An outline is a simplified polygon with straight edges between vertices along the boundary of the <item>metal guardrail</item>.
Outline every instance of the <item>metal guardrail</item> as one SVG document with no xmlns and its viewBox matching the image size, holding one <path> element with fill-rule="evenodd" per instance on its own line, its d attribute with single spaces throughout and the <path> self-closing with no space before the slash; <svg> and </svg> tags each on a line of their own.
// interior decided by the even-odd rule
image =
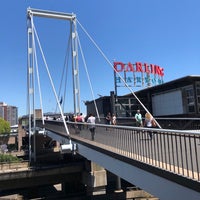
<svg viewBox="0 0 200 200">
<path fill-rule="evenodd" d="M 102 144 L 107 146 L 108 150 L 113 151 L 113 152 L 127 157 L 153 166 L 188 178 L 196 181 L 200 181 L 200 134 L 196 132 L 187 131 L 171 130 L 163 129 L 147 128 L 143 128 L 122 126 L 104 125 L 96 124 L 95 137 L 94 136 L 95 145 Z M 69 122 L 68 125 L 69 131 L 73 138 L 73 134 L 81 138 L 92 140 L 90 131 L 89 130 L 87 124 L 81 124 L 73 123 Z M 152 139 L 150 137 L 152 134 Z"/>
<path fill-rule="evenodd" d="M 157 122 L 158 121 L 162 128 L 168 129 L 185 130 L 199 130 L 200 132 L 200 118 L 185 118 L 181 117 L 183 118 L 156 118 Z"/>
<path fill-rule="evenodd" d="M 102 145 L 110 151 L 129 158 L 170 172 L 177 175 L 185 177 L 192 180 L 200 182 L 200 133 L 194 131 L 190 131 L 186 130 L 184 131 L 167 129 L 147 128 L 142 127 L 122 126 L 107 125 L 101 124 L 95 124 L 95 132 L 94 141 L 96 146 L 102 147 Z M 93 142 L 90 131 L 88 128 L 89 124 L 85 123 L 66 122 L 72 139 L 74 137 L 88 141 Z M 53 131 L 68 137 L 64 128 L 63 121 L 47 120 L 44 126 L 47 130 Z M 149 137 L 152 133 L 152 139 Z"/>
<path fill-rule="evenodd" d="M 199 130 L 200 132 L 200 118 L 194 118 L 172 117 L 155 117 L 156 120 L 162 128 L 167 129 L 185 130 Z M 136 126 L 136 122 L 135 117 L 117 117 L 117 123 L 118 125 L 127 126 Z M 100 117 L 100 119 L 97 119 L 98 123 L 102 124 L 106 124 L 106 120 L 105 117 Z M 143 120 L 144 122 L 144 117 Z"/>
</svg>

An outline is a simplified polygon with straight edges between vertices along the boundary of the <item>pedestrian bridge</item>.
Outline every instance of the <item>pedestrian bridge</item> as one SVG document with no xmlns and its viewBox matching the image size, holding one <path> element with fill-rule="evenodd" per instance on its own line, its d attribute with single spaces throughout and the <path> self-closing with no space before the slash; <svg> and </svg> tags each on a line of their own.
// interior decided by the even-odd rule
<svg viewBox="0 0 200 200">
<path fill-rule="evenodd" d="M 72 149 L 89 160 L 95 162 L 114 174 L 136 186 L 146 191 L 162 200 L 189 200 L 187 199 L 194 200 L 200 199 L 200 135 L 198 132 L 161 129 L 154 129 L 135 127 L 106 125 L 100 124 L 96 124 L 96 130 L 94 140 L 92 140 L 90 132 L 86 123 L 79 123 L 67 122 L 67 125 L 70 135 L 67 134 L 65 127 L 62 121 L 50 120 L 45 120 L 44 125 L 41 120 L 37 120 L 37 127 L 45 128 L 46 134 L 50 137 L 58 141 L 65 146 L 65 144 L 71 145 Z M 148 133 L 153 132 L 153 137 L 151 140 Z"/>
</svg>

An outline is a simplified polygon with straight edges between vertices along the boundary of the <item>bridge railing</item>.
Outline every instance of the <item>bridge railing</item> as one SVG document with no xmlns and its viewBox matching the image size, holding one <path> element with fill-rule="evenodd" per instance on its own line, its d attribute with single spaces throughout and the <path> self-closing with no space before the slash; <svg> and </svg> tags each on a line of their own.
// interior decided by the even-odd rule
<svg viewBox="0 0 200 200">
<path fill-rule="evenodd" d="M 200 130 L 200 118 L 185 118 L 181 117 L 177 118 L 173 117 L 174 118 L 170 117 L 171 118 L 161 117 L 159 118 L 155 117 L 156 120 L 162 128 L 167 129 L 185 130 Z M 117 117 L 117 123 L 118 125 L 127 126 L 136 126 L 136 121 L 134 117 Z M 100 119 L 100 123 L 102 124 L 106 124 L 106 120 L 105 117 L 101 117 Z M 143 120 L 144 122 L 144 117 Z"/>
<path fill-rule="evenodd" d="M 104 147 L 113 152 L 149 165 L 183 176 L 196 181 L 200 181 L 200 134 L 196 132 L 192 132 L 175 130 L 164 129 L 148 128 L 143 128 L 124 126 L 119 126 L 96 124 L 95 127 L 95 133 L 94 140 L 96 147 L 97 145 L 101 146 L 104 145 Z M 69 122 L 68 125 L 69 131 L 72 137 L 78 137 L 93 142 L 89 128 L 89 124 L 77 123 L 73 123 Z"/>
<path fill-rule="evenodd" d="M 150 128 L 126 126 L 119 126 L 99 124 L 95 124 L 95 130 L 94 141 L 89 128 L 90 124 L 82 123 L 66 122 L 69 130 L 70 136 L 67 135 L 62 121 L 51 120 L 47 120 L 44 125 L 41 126 L 41 123 L 36 123 L 41 127 L 64 136 L 68 138 L 75 138 L 91 144 L 108 150 L 112 152 L 151 166 L 185 177 L 192 180 L 200 182 L 200 133 L 196 132 L 165 129 Z"/>
</svg>

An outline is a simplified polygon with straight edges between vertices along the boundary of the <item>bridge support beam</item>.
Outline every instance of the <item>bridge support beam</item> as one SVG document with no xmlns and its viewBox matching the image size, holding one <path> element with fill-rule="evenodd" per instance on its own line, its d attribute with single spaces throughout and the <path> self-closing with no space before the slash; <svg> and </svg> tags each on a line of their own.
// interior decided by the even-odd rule
<svg viewBox="0 0 200 200">
<path fill-rule="evenodd" d="M 88 196 L 95 195 L 99 195 L 106 194 L 107 176 L 106 170 L 102 167 L 95 163 L 94 162 L 86 161 L 86 170 L 87 171 L 83 172 L 83 176 L 82 178 L 83 184 L 87 185 L 87 194 Z"/>
</svg>

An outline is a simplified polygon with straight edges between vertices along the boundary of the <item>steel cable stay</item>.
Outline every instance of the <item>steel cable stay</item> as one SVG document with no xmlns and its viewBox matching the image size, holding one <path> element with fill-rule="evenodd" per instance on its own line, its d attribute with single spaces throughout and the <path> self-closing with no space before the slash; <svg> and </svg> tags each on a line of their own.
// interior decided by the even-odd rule
<svg viewBox="0 0 200 200">
<path fill-rule="evenodd" d="M 83 62 L 87 77 L 90 87 L 93 98 L 94 104 L 95 104 L 95 108 L 97 115 L 99 122 L 100 120 L 100 118 L 96 103 L 94 96 L 94 94 L 90 78 L 89 73 L 88 71 L 86 61 L 83 52 L 79 37 L 77 32 L 76 31 L 78 42 L 78 43 L 82 57 Z M 62 74 L 60 85 L 60 86 L 57 99 L 56 109 L 55 113 L 57 110 L 57 106 L 61 105 L 60 101 L 58 101 L 59 97 L 61 97 L 62 99 L 61 92 L 61 88 L 63 84 L 62 83 L 64 78 L 65 68 L 66 70 L 66 74 L 67 72 L 69 58 L 69 54 L 66 54 Z M 32 25 L 38 42 L 40 49 L 40 50 L 42 54 L 43 60 L 45 64 L 47 72 L 48 72 L 49 78 L 51 82 L 52 86 L 52 88 L 55 88 L 53 84 L 53 83 L 47 63 L 43 52 L 39 38 L 35 27 L 32 21 Z M 38 82 L 40 97 L 41 107 L 43 111 L 43 109 L 42 102 L 40 82 L 38 67 L 38 63 L 37 66 L 37 72 Z M 66 87 L 67 77 L 66 75 L 65 84 L 64 83 L 65 88 L 64 89 L 63 102 L 65 102 Z M 70 42 L 70 36 L 68 40 L 68 44 L 67 51 L 65 52 L 69 52 Z M 35 52 L 35 56 L 37 59 L 36 50 Z M 64 106 L 64 103 L 63 104 Z"/>
<path fill-rule="evenodd" d="M 33 43 L 32 41 L 33 47 L 32 46 L 33 50 L 33 63 L 35 60 L 35 64 L 37 79 L 38 83 L 39 97 L 40 99 L 41 113 L 43 117 L 43 107 L 42 96 L 41 89 L 40 84 L 41 86 L 40 81 L 40 77 L 38 67 L 37 52 L 36 53 L 35 38 L 33 33 L 32 38 Z M 35 27 L 34 29 L 33 16 L 31 19 L 31 25 L 34 32 Z M 42 116 L 42 124 L 44 124 L 44 119 Z M 34 62 L 33 65 L 34 67 Z"/>
<path fill-rule="evenodd" d="M 78 20 L 77 18 L 77 21 L 81 28 L 85 33 L 94 45 L 97 48 L 101 55 L 102 55 L 109 65 L 116 73 L 120 78 L 126 87 L 127 88 L 128 88 L 131 93 L 141 105 L 144 109 L 145 111 L 149 113 L 153 116 L 151 113 L 140 100 L 134 92 L 130 86 L 129 88 L 129 86 L 124 79 L 120 74 L 118 71 L 116 71 L 112 64 L 104 53 L 94 40 L 89 34 L 86 30 Z M 155 122 L 160 129 L 161 127 L 159 123 L 158 123 L 156 119 L 155 120 L 154 118 Z"/>
<path fill-rule="evenodd" d="M 40 79 L 38 67 L 37 52 L 36 53 L 35 38 L 33 33 L 32 35 L 32 47 L 33 59 L 32 63 L 33 61 L 33 66 L 35 66 L 36 74 L 38 85 L 39 95 L 41 111 L 41 115 L 43 116 L 43 108 L 42 97 L 40 83 Z M 33 114 L 34 120 L 33 118 L 34 125 L 33 123 L 34 131 L 34 137 L 33 135 L 34 141 L 34 153 L 33 151 L 34 157 L 34 161 L 36 161 L 36 150 L 35 152 L 36 146 L 36 140 L 35 133 L 36 129 L 35 131 L 36 123 L 35 115 L 35 111 L 33 108 L 34 116 Z M 31 21 L 32 33 L 34 32 L 34 28 L 33 17 L 31 17 Z M 34 101 L 33 99 L 33 105 L 35 101 L 35 94 L 33 97 Z M 42 116 L 42 123 L 44 126 L 44 119 Z M 33 80 L 33 88 L 35 88 L 35 83 Z M 33 78 L 34 80 L 34 75 Z"/>
<path fill-rule="evenodd" d="M 78 34 L 77 32 L 78 46 L 79 44 L 79 46 L 82 58 L 85 70 L 89 84 L 93 99 L 95 107 L 95 108 L 99 122 L 100 122 L 100 118 L 98 110 L 95 99 L 94 94 L 94 93 L 91 82 L 87 66 L 85 58 L 83 52 L 82 48 Z"/>
<path fill-rule="evenodd" d="M 61 106 L 59 102 L 58 96 L 56 92 L 52 77 L 51 76 L 47 62 L 43 51 L 42 48 L 37 32 L 35 26 L 33 26 L 33 28 L 38 44 L 42 57 L 43 61 L 45 65 L 46 70 L 50 81 L 53 92 L 56 99 L 57 104 L 59 108 L 63 121 L 64 125 L 67 135 L 71 135 L 69 133 L 68 127 L 67 127 L 63 112 Z"/>
<path fill-rule="evenodd" d="M 71 39 L 70 34 L 68 40 L 67 45 L 68 43 L 66 53 L 64 60 L 64 63 L 62 73 L 60 85 L 58 95 L 59 98 L 60 96 L 60 102 L 58 103 L 62 104 L 62 108 L 64 112 L 65 101 L 66 93 L 66 88 L 68 79 L 67 78 L 67 74 L 69 67 L 69 53 L 70 49 Z M 61 94 L 62 86 L 64 85 L 64 89 L 63 90 L 64 92 L 62 96 Z M 55 114 L 57 111 L 57 109 L 58 105 L 56 104 Z M 64 80 L 64 84 L 63 83 Z"/>
<path fill-rule="evenodd" d="M 68 80 L 67 76 L 68 77 L 67 75 L 69 67 L 69 54 L 67 54 L 67 57 L 65 61 L 65 65 L 63 69 L 63 72 L 65 68 L 66 70 L 66 74 L 64 83 L 64 87 L 63 102 L 63 109 L 64 111 L 65 102 L 67 87 L 66 89 Z M 68 48 L 69 50 L 70 48 L 71 38 L 69 35 Z M 69 51 L 70 50 L 66 51 L 69 52 Z"/>
<path fill-rule="evenodd" d="M 78 78 L 78 66 L 77 54 L 78 52 L 76 51 L 77 47 L 75 46 L 78 46 L 76 42 L 79 41 L 78 42 L 82 56 L 83 61 L 85 69 L 90 86 L 93 97 L 94 99 L 94 95 L 93 91 L 92 86 L 87 68 L 87 66 L 80 42 L 77 31 L 76 30 L 76 21 L 80 26 L 81 28 L 88 37 L 93 44 L 104 58 L 112 69 L 113 70 L 114 70 L 126 87 L 127 88 L 129 89 L 131 93 L 141 105 L 144 109 L 145 111 L 150 113 L 148 109 L 147 109 L 136 95 L 132 89 L 126 82 L 119 72 L 116 71 L 113 65 L 108 59 L 104 53 L 94 40 L 89 34 L 86 30 L 76 18 L 72 14 L 71 19 L 74 26 L 75 26 L 74 31 L 71 28 L 72 38 L 74 43 L 72 43 L 72 65 L 75 66 L 73 69 L 74 76 L 76 76 L 76 80 L 73 76 L 74 80 L 74 95 L 78 95 L 80 94 L 76 92 L 80 92 L 78 86 L 79 86 L 77 78 Z M 58 96 L 55 90 L 54 84 L 47 64 L 41 45 L 37 32 L 32 20 L 33 29 L 35 34 L 42 57 L 44 63 L 49 77 L 56 101 L 61 113 L 65 126 L 66 127 L 67 127 L 65 122 L 63 113 Z M 39 16 L 43 16 L 42 12 L 38 14 L 38 11 L 36 14 L 34 10 L 32 11 L 34 12 L 30 11 L 28 12 L 31 19 L 33 18 L 34 13 Z M 95 109 L 97 110 L 97 114 L 99 118 L 99 116 L 96 104 L 95 102 Z M 155 121 L 159 128 L 161 128 L 161 127 L 156 120 Z M 35 52 L 34 56 L 37 57 L 36 52 Z M 39 81 L 38 80 L 38 85 L 40 85 Z M 37 74 L 39 80 L 39 73 L 38 75 Z M 77 36 L 77 41 L 75 39 Z M 60 88 L 59 92 L 59 94 L 61 90 Z M 80 101 L 80 98 L 77 99 Z M 43 102 L 40 99 L 41 103 Z M 67 130 L 66 130 L 68 134 L 69 134 Z M 50 17 L 54 17 L 54 14 L 53 16 Z M 65 86 L 66 88 L 66 83 Z"/>
</svg>

